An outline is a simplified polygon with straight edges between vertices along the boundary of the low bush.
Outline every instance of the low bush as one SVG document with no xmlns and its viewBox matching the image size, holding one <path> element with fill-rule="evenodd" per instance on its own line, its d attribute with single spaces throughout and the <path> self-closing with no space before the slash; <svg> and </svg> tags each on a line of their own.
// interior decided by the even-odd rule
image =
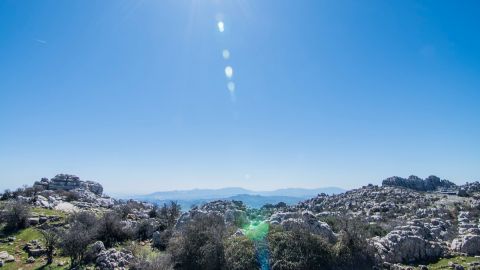
<svg viewBox="0 0 480 270">
<path fill-rule="evenodd" d="M 300 270 L 317 269 L 333 269 L 333 251 L 331 246 L 322 238 L 320 236 L 314 235 L 302 230 L 286 231 L 277 229 L 272 231 L 268 236 L 268 240 L 270 252 L 270 264 L 272 270 L 291 270 L 296 269 Z"/>
<path fill-rule="evenodd" d="M 243 237 L 233 237 L 229 238 L 224 241 L 225 259 L 225 265 L 227 270 L 259 269 L 259 264 L 257 259 L 256 254 L 255 246 L 252 240 L 242 236 Z"/>
<path fill-rule="evenodd" d="M 97 228 L 98 235 L 97 239 L 102 241 L 107 248 L 111 247 L 115 244 L 126 240 L 132 238 L 131 232 L 125 229 L 121 217 L 117 212 L 111 211 L 106 212 L 99 218 Z"/>
<path fill-rule="evenodd" d="M 168 250 L 171 253 L 175 268 L 188 270 L 192 269 L 219 270 L 225 268 L 225 262 L 223 241 L 226 230 L 222 216 L 212 215 L 198 217 L 188 223 L 185 229 L 173 237 L 170 242 Z"/>
</svg>

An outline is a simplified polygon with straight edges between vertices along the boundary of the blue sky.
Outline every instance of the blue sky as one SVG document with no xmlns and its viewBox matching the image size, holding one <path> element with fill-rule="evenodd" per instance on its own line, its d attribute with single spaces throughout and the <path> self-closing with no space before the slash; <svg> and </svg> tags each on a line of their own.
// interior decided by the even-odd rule
<svg viewBox="0 0 480 270">
<path fill-rule="evenodd" d="M 478 12 L 480 5 L 477 1 L 289 1 L 279 0 L 251 1 L 244 0 L 96 1 L 19 1 L 7 0 L 0 3 L 0 189 L 12 188 L 60 173 L 73 173 L 83 178 L 100 181 L 110 193 L 140 193 L 160 190 L 238 186 L 260 190 L 288 187 L 312 187 L 335 186 L 349 188 L 374 183 L 393 175 L 406 176 L 414 174 L 424 177 L 433 174 L 461 183 L 480 179 L 480 42 Z M 233 67 L 233 78 L 225 78 L 225 66 Z M 235 82 L 234 92 L 230 93 L 226 83 Z M 229 60 L 222 57 L 222 50 L 230 50 Z M 218 30 L 218 21 L 224 22 L 223 33 Z"/>
</svg>

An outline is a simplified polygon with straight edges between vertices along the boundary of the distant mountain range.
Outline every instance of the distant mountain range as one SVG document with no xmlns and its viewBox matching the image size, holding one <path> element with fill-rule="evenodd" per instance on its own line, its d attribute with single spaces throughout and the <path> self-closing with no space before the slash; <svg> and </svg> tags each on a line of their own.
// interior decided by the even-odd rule
<svg viewBox="0 0 480 270">
<path fill-rule="evenodd" d="M 230 187 L 219 189 L 203 189 L 181 190 L 156 192 L 144 195 L 122 196 L 121 199 L 136 199 L 160 204 L 167 203 L 171 201 L 176 201 L 181 205 L 183 210 L 188 210 L 193 206 L 215 200 L 236 200 L 243 201 L 245 205 L 255 208 L 259 208 L 267 203 L 274 204 L 281 202 L 291 205 L 315 196 L 321 193 L 332 194 L 337 194 L 342 193 L 346 190 L 336 187 L 329 187 L 313 189 L 293 188 L 280 189 L 272 191 L 254 191 L 237 187 Z"/>
</svg>

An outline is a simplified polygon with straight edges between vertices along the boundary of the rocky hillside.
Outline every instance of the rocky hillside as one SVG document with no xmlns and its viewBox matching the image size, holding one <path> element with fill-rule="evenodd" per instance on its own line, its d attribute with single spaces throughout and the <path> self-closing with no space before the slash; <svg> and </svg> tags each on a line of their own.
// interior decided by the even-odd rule
<svg viewBox="0 0 480 270">
<path fill-rule="evenodd" d="M 87 267 L 100 269 L 335 269 L 439 269 L 444 266 L 454 269 L 475 269 L 480 263 L 475 257 L 480 255 L 480 183 L 476 182 L 458 186 L 434 176 L 423 179 L 416 177 L 403 178 L 395 177 L 386 179 L 381 186 L 369 185 L 336 195 L 321 194 L 292 206 L 281 203 L 256 209 L 248 208 L 240 201 L 216 200 L 181 213 L 178 204 L 172 203 L 159 206 L 134 200 L 122 201 L 104 196 L 102 185 L 92 181 L 84 181 L 73 175 L 60 174 L 50 179 L 43 179 L 26 188 L 4 192 L 1 203 L 0 265 L 9 269 L 31 269 L 46 264 L 52 269 Z"/>
</svg>

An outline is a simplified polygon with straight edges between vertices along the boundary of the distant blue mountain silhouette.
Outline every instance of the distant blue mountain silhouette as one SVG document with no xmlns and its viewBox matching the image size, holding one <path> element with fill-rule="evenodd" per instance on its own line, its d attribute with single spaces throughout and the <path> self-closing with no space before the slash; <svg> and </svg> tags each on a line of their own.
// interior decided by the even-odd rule
<svg viewBox="0 0 480 270">
<path fill-rule="evenodd" d="M 258 208 L 268 203 L 273 204 L 280 202 L 284 202 L 290 205 L 315 196 L 321 193 L 332 194 L 339 194 L 346 190 L 336 187 L 329 187 L 312 189 L 294 188 L 288 188 L 271 191 L 254 191 L 237 187 L 229 187 L 220 189 L 198 189 L 186 190 L 164 191 L 143 195 L 123 196 L 124 200 L 130 198 L 161 204 L 173 201 L 177 201 L 181 205 L 183 210 L 188 210 L 194 205 L 198 205 L 207 202 L 220 199 L 227 200 L 239 200 L 244 202 L 248 207 Z"/>
</svg>

